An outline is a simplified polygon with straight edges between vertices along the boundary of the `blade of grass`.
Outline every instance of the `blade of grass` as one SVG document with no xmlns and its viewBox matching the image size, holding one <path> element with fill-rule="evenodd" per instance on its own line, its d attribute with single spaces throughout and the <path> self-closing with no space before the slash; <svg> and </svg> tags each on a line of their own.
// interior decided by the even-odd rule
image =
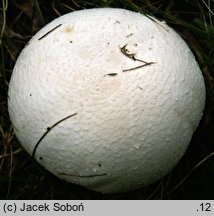
<svg viewBox="0 0 214 216">
<path fill-rule="evenodd" d="M 207 9 L 208 9 L 209 12 L 211 15 L 214 15 L 214 12 L 211 10 L 211 8 L 210 8 L 210 1 L 208 1 L 209 3 L 208 4 L 204 0 L 201 0 Z M 209 5 L 208 5 L 209 4 Z"/>
<path fill-rule="evenodd" d="M 55 4 L 55 0 L 52 2 L 52 8 L 57 15 L 60 16 L 61 16 L 60 12 L 56 9 Z"/>
<path fill-rule="evenodd" d="M 0 48 L 2 45 L 2 43 L 4 32 L 6 25 L 6 13 L 8 6 L 8 0 L 2 0 L 2 8 L 1 8 L 3 16 L 3 22 L 1 31 L 0 36 Z"/>
<path fill-rule="evenodd" d="M 211 153 L 203 159 L 194 167 L 193 168 L 181 181 L 170 190 L 164 195 L 166 196 L 170 194 L 180 187 L 192 174 L 195 170 L 208 160 L 212 157 L 214 156 L 214 152 Z"/>
<path fill-rule="evenodd" d="M 161 15 L 165 17 L 170 21 L 175 24 L 183 26 L 196 32 L 200 33 L 204 36 L 209 36 L 210 38 L 214 38 L 214 34 L 209 34 L 205 31 L 204 30 L 193 25 L 180 19 L 175 16 L 170 14 L 170 13 L 164 11 L 159 8 L 156 7 L 151 4 L 150 7 L 150 9 L 156 13 Z M 148 14 L 144 14 L 146 13 L 139 7 L 134 3 L 132 2 L 131 1 L 130 5 L 133 9 L 138 11 L 138 12 L 142 13 L 148 17 L 148 18 L 153 20 L 154 21 Z"/>
<path fill-rule="evenodd" d="M 33 0 L 34 4 L 39 15 L 42 22 L 45 24 L 46 22 L 41 10 L 40 6 L 38 2 L 38 0 Z"/>
</svg>

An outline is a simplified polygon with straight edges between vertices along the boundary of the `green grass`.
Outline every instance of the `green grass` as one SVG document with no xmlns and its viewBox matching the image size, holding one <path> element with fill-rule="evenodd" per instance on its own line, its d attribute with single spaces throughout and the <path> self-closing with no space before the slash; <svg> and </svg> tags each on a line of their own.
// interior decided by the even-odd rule
<svg viewBox="0 0 214 216">
<path fill-rule="evenodd" d="M 116 1 L 110 0 L 92 1 L 74 0 L 70 1 L 62 0 L 50 0 L 46 1 L 32 0 L 21 1 L 15 0 L 2 0 L 0 14 L 0 47 L 1 51 L 0 58 L 0 199 L 214 199 L 214 106 L 214 24 L 214 1 L 208 0 L 154 0 L 141 0 L 137 1 L 131 0 L 120 0 Z M 180 34 L 189 45 L 196 57 L 202 70 L 206 84 L 207 94 L 206 105 L 204 115 L 199 127 L 195 133 L 188 149 L 185 155 L 172 172 L 171 172 L 162 179 L 148 187 L 127 193 L 106 195 L 90 191 L 79 186 L 67 183 L 57 178 L 40 167 L 21 147 L 15 136 L 8 116 L 7 107 L 7 97 L 8 85 L 16 59 L 24 46 L 33 35 L 43 26 L 55 18 L 66 13 L 77 10 L 96 7 L 114 7 L 123 8 L 151 15 L 164 20 Z"/>
</svg>

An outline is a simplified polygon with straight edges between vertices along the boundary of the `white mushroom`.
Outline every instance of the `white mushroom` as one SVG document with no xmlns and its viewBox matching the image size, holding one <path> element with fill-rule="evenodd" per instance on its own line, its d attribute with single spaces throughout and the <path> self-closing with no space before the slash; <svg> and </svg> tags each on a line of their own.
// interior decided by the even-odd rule
<svg viewBox="0 0 214 216">
<path fill-rule="evenodd" d="M 96 191 L 107 193 L 124 192 L 136 189 L 148 185 L 161 178 L 173 168 L 184 154 L 195 130 L 202 116 L 205 100 L 205 85 L 200 69 L 191 51 L 179 35 L 163 22 L 151 17 L 122 9 L 101 8 L 73 12 L 60 17 L 44 27 L 33 37 L 20 54 L 14 69 L 9 87 L 9 94 L 8 105 L 10 117 L 14 127 L 16 135 L 24 148 L 46 169 L 60 178 Z"/>
</svg>

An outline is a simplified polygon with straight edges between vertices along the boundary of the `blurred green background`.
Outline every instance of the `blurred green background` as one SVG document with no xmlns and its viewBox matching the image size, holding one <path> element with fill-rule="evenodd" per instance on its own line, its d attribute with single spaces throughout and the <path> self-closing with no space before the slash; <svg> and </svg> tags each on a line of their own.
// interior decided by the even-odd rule
<svg viewBox="0 0 214 216">
<path fill-rule="evenodd" d="M 100 0 L 102 1 L 65 0 L 0 0 L 0 47 L 1 51 L 0 62 L 0 199 L 214 199 L 214 90 L 213 86 L 214 70 L 214 0 L 141 0 L 137 1 L 133 0 Z M 148 187 L 127 193 L 105 195 L 91 191 L 76 185 L 67 183 L 57 178 L 46 171 L 34 161 L 22 148 L 16 138 L 12 129 L 7 110 L 7 97 L 8 85 L 14 65 L 19 54 L 25 45 L 34 34 L 47 23 L 61 15 L 77 10 L 89 8 L 99 8 L 101 7 L 108 7 L 123 8 L 147 14 L 152 15 L 161 20 L 165 20 L 167 24 L 175 29 L 187 43 L 193 52 L 201 68 L 206 83 L 207 95 L 206 105 L 203 118 L 198 128 L 193 137 L 189 147 L 185 155 L 175 168 L 163 178 Z"/>
</svg>

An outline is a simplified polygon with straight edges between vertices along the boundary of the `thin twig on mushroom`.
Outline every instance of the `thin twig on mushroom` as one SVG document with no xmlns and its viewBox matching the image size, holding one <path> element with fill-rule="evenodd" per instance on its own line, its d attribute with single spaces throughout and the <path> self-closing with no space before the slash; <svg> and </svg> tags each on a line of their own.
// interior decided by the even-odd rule
<svg viewBox="0 0 214 216">
<path fill-rule="evenodd" d="M 72 176 L 86 178 L 92 177 L 105 176 L 108 174 L 106 173 L 97 174 L 85 175 L 72 174 L 64 173 L 59 173 L 59 175 L 63 175 Z"/>
<path fill-rule="evenodd" d="M 56 122 L 56 123 L 49 127 L 47 127 L 47 131 L 43 134 L 36 144 L 33 151 L 32 156 L 34 158 L 36 150 L 38 146 L 47 134 L 56 126 L 60 123 L 68 119 L 69 118 L 73 117 L 74 116 L 78 114 L 76 113 L 69 115 L 62 119 Z"/>
<path fill-rule="evenodd" d="M 122 47 L 120 47 L 120 49 L 122 53 L 123 54 L 127 57 L 135 61 L 141 62 L 145 64 L 143 64 L 132 68 L 126 69 L 124 69 L 123 72 L 131 71 L 134 70 L 150 65 L 156 63 L 154 62 L 147 62 L 143 60 L 136 58 L 135 57 L 136 53 L 129 53 L 129 50 L 126 48 L 127 44 L 126 44 Z"/>
<path fill-rule="evenodd" d="M 61 26 L 63 24 L 60 24 L 58 25 L 49 31 L 39 38 L 37 39 L 40 40 L 44 38 L 49 34 Z"/>
</svg>

